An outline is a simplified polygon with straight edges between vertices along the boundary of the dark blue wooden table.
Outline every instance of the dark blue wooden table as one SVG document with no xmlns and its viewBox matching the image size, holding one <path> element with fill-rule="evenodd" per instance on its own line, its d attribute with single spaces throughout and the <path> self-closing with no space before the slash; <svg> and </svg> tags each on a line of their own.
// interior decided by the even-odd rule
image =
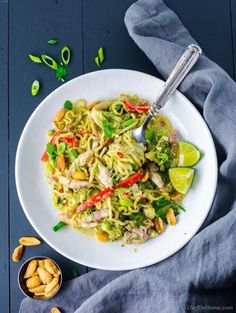
<svg viewBox="0 0 236 313">
<path fill-rule="evenodd" d="M 11 261 L 11 255 L 14 248 L 18 243 L 18 237 L 36 234 L 23 213 L 16 192 L 14 172 L 15 155 L 18 141 L 24 125 L 37 105 L 52 91 L 60 85 L 51 71 L 32 63 L 28 58 L 29 53 L 36 54 L 47 53 L 53 56 L 57 54 L 60 47 L 68 45 L 72 48 L 73 54 L 72 61 L 69 67 L 68 80 L 84 73 L 97 70 L 94 60 L 97 50 L 100 46 L 104 46 L 106 53 L 106 59 L 102 68 L 125 68 L 137 70 L 156 75 L 157 72 L 151 63 L 128 36 L 123 19 L 126 10 L 135 0 L 41 0 L 0 0 L 0 125 L 1 133 L 0 156 L 0 219 L 1 223 L 0 232 L 0 313 L 18 312 L 20 303 L 23 297 L 17 285 L 17 274 L 20 264 L 16 264 Z M 178 14 L 185 25 L 200 44 L 205 54 L 225 69 L 231 77 L 235 79 L 236 57 L 236 0 L 166 0 L 167 4 Z M 47 255 L 57 260 L 62 267 L 65 279 L 72 278 L 71 268 L 74 263 L 60 255 L 44 243 L 38 247 L 26 249 L 22 261 L 34 255 Z M 43 84 L 39 96 L 31 97 L 30 87 L 34 79 L 39 79 Z M 46 43 L 50 38 L 58 38 L 59 46 L 51 46 Z M 85 273 L 91 269 L 76 264 L 80 274 Z"/>
</svg>

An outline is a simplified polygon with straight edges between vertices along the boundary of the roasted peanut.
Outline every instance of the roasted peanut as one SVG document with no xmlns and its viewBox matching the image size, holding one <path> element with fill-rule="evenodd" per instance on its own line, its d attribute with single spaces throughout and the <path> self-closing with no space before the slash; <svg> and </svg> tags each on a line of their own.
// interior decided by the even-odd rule
<svg viewBox="0 0 236 313">
<path fill-rule="evenodd" d="M 45 268 L 44 260 L 38 260 L 38 266 L 42 268 Z"/>
<path fill-rule="evenodd" d="M 24 248 L 24 246 L 22 245 L 20 245 L 14 249 L 12 256 L 12 260 L 15 262 L 19 262 L 23 254 Z"/>
<path fill-rule="evenodd" d="M 39 276 L 33 276 L 35 277 L 28 278 L 26 281 L 26 285 L 28 288 L 29 289 L 35 288 L 36 287 L 40 285 L 41 285 L 41 280 Z"/>
<path fill-rule="evenodd" d="M 61 172 L 63 172 L 65 169 L 65 158 L 63 154 L 59 154 L 61 155 L 58 155 L 56 161 L 58 170 Z"/>
<path fill-rule="evenodd" d="M 56 265 L 49 259 L 45 259 L 47 260 L 44 260 L 45 269 L 51 274 L 54 276 L 59 276 L 60 274 L 60 272 Z"/>
<path fill-rule="evenodd" d="M 164 231 L 164 225 L 163 221 L 160 217 L 156 217 L 155 219 L 154 217 L 154 223 L 156 231 L 160 234 L 161 233 Z"/>
<path fill-rule="evenodd" d="M 77 171 L 72 174 L 72 178 L 76 180 L 87 180 L 88 178 L 86 174 L 84 172 L 80 171 Z"/>
<path fill-rule="evenodd" d="M 40 300 L 45 299 L 46 299 L 45 295 L 37 296 L 38 295 L 33 295 L 33 298 L 36 299 Z"/>
<path fill-rule="evenodd" d="M 43 284 L 47 284 L 51 282 L 52 280 L 52 275 L 45 270 L 44 268 L 39 267 L 38 266 L 37 271 L 41 280 Z"/>
<path fill-rule="evenodd" d="M 38 264 L 37 260 L 32 260 L 28 265 L 25 273 L 24 278 L 28 278 L 32 276 L 34 273 L 37 267 L 37 262 Z"/>
<path fill-rule="evenodd" d="M 171 200 L 172 200 L 176 201 L 181 199 L 183 196 L 184 195 L 178 192 L 176 192 L 170 195 Z"/>
<path fill-rule="evenodd" d="M 57 284 L 54 289 L 53 288 L 50 292 L 46 293 L 45 294 L 45 295 L 47 298 L 50 297 L 55 294 L 59 287 L 59 284 Z"/>
<path fill-rule="evenodd" d="M 172 226 L 176 224 L 176 218 L 174 212 L 175 211 L 171 208 L 170 207 L 167 211 L 166 216 L 168 224 Z"/>
<path fill-rule="evenodd" d="M 97 240 L 102 241 L 100 242 L 105 242 L 109 241 L 109 237 L 107 233 L 102 231 L 96 231 L 95 235 Z"/>
<path fill-rule="evenodd" d="M 141 180 L 142 182 L 146 182 L 148 180 L 149 176 L 149 172 L 147 171 L 144 176 Z"/>
<path fill-rule="evenodd" d="M 67 109 L 63 108 L 59 110 L 54 119 L 54 122 L 58 122 L 62 120 L 66 112 L 66 110 Z"/>
<path fill-rule="evenodd" d="M 59 279 L 58 277 L 54 277 L 50 283 L 46 285 L 45 292 L 46 293 L 48 293 L 52 290 L 58 285 Z"/>
<path fill-rule="evenodd" d="M 53 307 L 51 310 L 51 313 L 61 313 L 61 312 L 57 307 Z"/>
<path fill-rule="evenodd" d="M 19 243 L 25 246 L 35 246 L 41 244 L 41 241 L 38 239 L 34 237 L 23 237 L 19 239 Z"/>
<path fill-rule="evenodd" d="M 34 288 L 29 289 L 30 292 L 33 293 L 40 293 L 45 292 L 46 285 L 40 285 Z"/>
</svg>

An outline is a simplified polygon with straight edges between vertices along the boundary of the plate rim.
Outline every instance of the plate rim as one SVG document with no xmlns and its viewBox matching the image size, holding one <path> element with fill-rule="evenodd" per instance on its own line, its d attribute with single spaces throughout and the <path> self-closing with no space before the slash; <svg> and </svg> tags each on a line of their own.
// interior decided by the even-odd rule
<svg viewBox="0 0 236 313">
<path fill-rule="evenodd" d="M 185 240 L 179 245 L 165 256 L 164 256 L 157 261 L 148 261 L 148 260 L 141 265 L 135 266 L 136 265 L 122 266 L 114 266 L 112 265 L 108 267 L 102 265 L 94 264 L 94 262 L 84 262 L 70 256 L 59 248 L 54 245 L 38 228 L 33 221 L 29 214 L 23 199 L 20 186 L 19 169 L 19 159 L 21 144 L 25 135 L 32 118 L 50 97 L 57 93 L 59 89 L 65 88 L 73 82 L 82 78 L 95 75 L 100 74 L 100 72 L 132 72 L 139 75 L 144 75 L 153 79 L 153 78 L 163 83 L 164 81 L 161 79 L 152 75 L 139 71 L 135 70 L 116 68 L 106 69 L 97 71 L 93 71 L 76 77 L 70 80 L 64 84 L 58 87 L 45 97 L 38 105 L 31 114 L 26 123 L 23 129 L 19 139 L 16 152 L 15 163 L 15 178 L 17 194 L 22 208 L 28 220 L 34 229 L 39 235 L 49 246 L 62 255 L 70 260 L 88 267 L 91 267 L 96 269 L 117 271 L 124 270 L 131 270 L 145 267 L 156 264 L 168 258 L 173 255 L 179 251 L 194 237 L 201 227 L 206 219 L 211 209 L 216 193 L 217 184 L 218 178 L 218 164 L 216 150 L 214 142 L 210 131 L 208 126 L 206 122 L 202 116 L 196 108 L 186 96 L 178 90 L 174 91 L 179 96 L 184 98 L 202 121 L 209 138 L 211 142 L 211 146 L 213 150 L 213 155 L 214 157 L 212 161 L 213 167 L 215 168 L 214 173 L 213 189 L 214 191 L 209 199 L 210 204 L 204 215 L 202 217 L 199 223 L 198 227 L 196 227 L 194 232 L 187 236 Z"/>
</svg>

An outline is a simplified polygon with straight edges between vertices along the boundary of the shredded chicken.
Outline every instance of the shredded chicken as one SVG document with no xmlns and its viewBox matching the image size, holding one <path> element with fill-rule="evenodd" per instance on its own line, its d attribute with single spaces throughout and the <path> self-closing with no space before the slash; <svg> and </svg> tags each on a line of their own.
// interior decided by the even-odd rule
<svg viewBox="0 0 236 313">
<path fill-rule="evenodd" d="M 74 190 L 79 189 L 83 187 L 93 187 L 93 184 L 92 184 L 87 181 L 81 181 L 77 180 L 69 179 L 64 176 L 60 175 L 62 176 L 59 176 L 59 182 L 65 186 Z"/>
<path fill-rule="evenodd" d="M 162 191 L 163 190 L 164 192 L 164 184 L 160 175 L 158 172 L 158 167 L 153 163 L 152 163 L 148 165 L 149 170 L 150 178 L 154 184 L 156 184 L 158 188 Z"/>
<path fill-rule="evenodd" d="M 124 233 L 123 242 L 127 244 L 137 243 L 139 244 L 144 242 L 153 236 L 151 236 L 152 228 L 155 225 L 150 221 L 148 221 L 144 226 L 140 226 Z"/>
<path fill-rule="evenodd" d="M 108 187 L 112 186 L 112 179 L 111 175 L 112 176 L 110 172 L 102 163 L 98 163 L 98 174 L 97 172 L 96 176 L 101 183 L 106 187 Z"/>
<path fill-rule="evenodd" d="M 108 209 L 100 209 L 102 210 L 92 212 L 92 214 L 86 214 L 86 213 L 81 216 L 76 217 L 77 227 L 86 228 L 90 228 L 98 226 L 98 222 L 108 217 Z M 62 213 L 60 216 L 60 220 L 61 220 L 68 224 L 71 224 L 71 216 L 66 213 Z"/>
</svg>

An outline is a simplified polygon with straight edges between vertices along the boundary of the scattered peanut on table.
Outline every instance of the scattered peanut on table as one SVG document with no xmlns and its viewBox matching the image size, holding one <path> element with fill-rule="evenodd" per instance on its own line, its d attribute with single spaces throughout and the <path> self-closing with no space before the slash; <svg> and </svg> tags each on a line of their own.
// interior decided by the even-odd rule
<svg viewBox="0 0 236 313">
<path fill-rule="evenodd" d="M 19 239 L 19 243 L 22 245 L 27 246 L 35 246 L 41 244 L 41 241 L 38 239 L 34 237 L 22 237 Z"/>
<path fill-rule="evenodd" d="M 33 294 L 33 298 L 38 299 L 46 299 L 54 295 L 59 288 L 60 281 L 61 277 L 60 278 L 61 273 L 59 269 L 54 262 L 50 259 L 44 259 L 40 260 L 32 259 L 29 263 L 26 269 L 24 276 L 26 287 L 28 288 L 29 292 Z M 54 313 L 61 312 L 53 310 Z"/>
<path fill-rule="evenodd" d="M 20 245 L 14 249 L 12 256 L 12 260 L 15 262 L 19 262 L 23 254 L 24 248 L 24 246 L 22 245 Z"/>
<path fill-rule="evenodd" d="M 61 313 L 61 312 L 57 307 L 53 307 L 51 310 L 51 313 Z"/>
</svg>

